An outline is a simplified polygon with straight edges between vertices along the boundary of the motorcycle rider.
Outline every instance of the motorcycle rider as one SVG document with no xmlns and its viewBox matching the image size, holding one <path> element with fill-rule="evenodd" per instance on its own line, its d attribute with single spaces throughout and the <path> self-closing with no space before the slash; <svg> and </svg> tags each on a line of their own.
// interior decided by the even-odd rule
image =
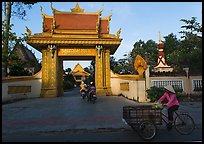
<svg viewBox="0 0 204 144">
<path fill-rule="evenodd" d="M 90 82 L 90 84 L 88 90 L 88 101 L 92 100 L 91 99 L 91 93 L 94 91 L 96 91 L 96 88 L 93 82 Z"/>
<path fill-rule="evenodd" d="M 80 88 L 80 95 L 83 90 L 86 92 L 86 87 L 83 81 L 82 81 L 80 86 L 81 90 Z"/>
</svg>

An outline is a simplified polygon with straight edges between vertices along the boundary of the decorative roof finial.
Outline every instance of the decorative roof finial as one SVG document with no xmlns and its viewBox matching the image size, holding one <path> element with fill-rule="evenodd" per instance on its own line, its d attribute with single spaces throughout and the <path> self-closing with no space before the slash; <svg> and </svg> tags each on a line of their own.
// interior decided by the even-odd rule
<svg viewBox="0 0 204 144">
<path fill-rule="evenodd" d="M 159 31 L 159 43 L 162 43 L 161 37 L 161 33 Z"/>
<path fill-rule="evenodd" d="M 72 8 L 71 11 L 74 12 L 84 12 L 84 9 L 80 8 L 79 4 L 78 3 L 77 1 L 75 8 Z"/>
<path fill-rule="evenodd" d="M 31 34 L 31 33 L 30 29 L 26 26 L 25 25 L 26 29 L 27 32 L 29 37 Z"/>
<path fill-rule="evenodd" d="M 111 19 L 112 15 L 112 11 L 111 9 L 111 14 L 109 16 L 109 22 Z"/>
<path fill-rule="evenodd" d="M 47 14 L 43 13 L 42 8 L 42 6 L 40 6 L 40 13 L 44 16 Z"/>
<path fill-rule="evenodd" d="M 51 9 L 54 10 L 52 3 L 53 2 L 49 2 L 51 3 Z"/>
<path fill-rule="evenodd" d="M 104 9 L 104 4 L 103 4 L 101 9 L 100 12 L 101 14 Z"/>
<path fill-rule="evenodd" d="M 42 10 L 42 6 L 40 6 L 40 10 L 41 14 L 43 14 Z"/>
<path fill-rule="evenodd" d="M 121 27 L 117 32 L 116 36 L 117 36 L 118 39 L 120 36 L 121 31 Z"/>
</svg>

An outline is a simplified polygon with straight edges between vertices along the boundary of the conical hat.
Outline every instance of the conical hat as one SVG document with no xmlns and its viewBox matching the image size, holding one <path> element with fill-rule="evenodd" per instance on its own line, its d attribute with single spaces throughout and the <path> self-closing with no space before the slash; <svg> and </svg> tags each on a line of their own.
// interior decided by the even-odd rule
<svg viewBox="0 0 204 144">
<path fill-rule="evenodd" d="M 167 85 L 169 86 L 165 86 L 164 88 L 173 93 L 175 93 L 175 91 L 172 86 L 173 85 Z"/>
</svg>

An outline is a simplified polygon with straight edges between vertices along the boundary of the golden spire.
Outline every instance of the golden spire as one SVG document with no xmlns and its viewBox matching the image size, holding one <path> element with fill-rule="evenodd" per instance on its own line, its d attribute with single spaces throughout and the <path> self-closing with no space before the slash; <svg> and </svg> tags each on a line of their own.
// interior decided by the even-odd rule
<svg viewBox="0 0 204 144">
<path fill-rule="evenodd" d="M 72 8 L 71 11 L 74 12 L 84 12 L 84 9 L 80 8 L 79 4 L 78 3 L 77 1 L 75 8 Z"/>
<path fill-rule="evenodd" d="M 159 43 L 162 43 L 161 37 L 161 33 L 159 31 Z"/>
</svg>

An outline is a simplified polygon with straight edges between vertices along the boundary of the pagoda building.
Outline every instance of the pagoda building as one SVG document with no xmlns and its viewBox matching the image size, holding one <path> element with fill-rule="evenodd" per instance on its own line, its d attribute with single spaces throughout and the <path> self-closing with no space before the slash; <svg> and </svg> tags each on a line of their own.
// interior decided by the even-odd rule
<svg viewBox="0 0 204 144">
<path fill-rule="evenodd" d="M 159 37 L 158 52 L 158 57 L 157 64 L 159 64 L 155 67 L 154 68 L 154 72 L 172 72 L 173 70 L 174 69 L 170 66 L 168 66 L 165 60 L 165 57 L 163 49 L 163 44 L 161 39 L 161 35 L 159 31 Z"/>
<path fill-rule="evenodd" d="M 85 78 L 89 76 L 91 74 L 87 72 L 86 72 L 80 64 L 78 63 L 75 67 L 71 72 L 71 73 L 73 76 L 78 86 L 79 85 L 80 85 L 81 82 L 85 80 Z"/>
</svg>

